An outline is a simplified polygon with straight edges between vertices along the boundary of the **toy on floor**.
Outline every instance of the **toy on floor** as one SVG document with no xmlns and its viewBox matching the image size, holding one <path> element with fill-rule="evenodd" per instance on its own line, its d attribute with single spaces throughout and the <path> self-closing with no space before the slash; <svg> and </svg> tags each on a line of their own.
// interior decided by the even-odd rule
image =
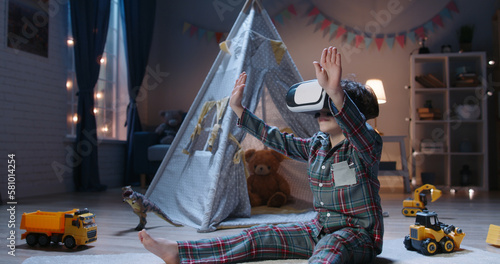
<svg viewBox="0 0 500 264">
<path fill-rule="evenodd" d="M 500 247 L 500 226 L 495 226 L 497 225 L 490 224 L 489 230 L 488 233 L 486 240 L 487 243 Z"/>
<path fill-rule="evenodd" d="M 290 188 L 288 183 L 283 176 L 277 172 L 281 162 L 286 158 L 284 156 L 273 150 L 260 150 L 250 149 L 245 152 L 245 159 L 250 175 L 247 180 L 247 184 L 250 201 L 252 207 L 256 206 L 265 205 L 272 207 L 280 207 L 286 204 L 290 194 Z"/>
<path fill-rule="evenodd" d="M 405 248 L 408 250 L 415 250 L 424 255 L 433 255 L 439 252 L 446 253 L 451 253 L 460 248 L 460 245 L 465 235 L 461 229 L 451 225 L 447 225 L 438 221 L 437 213 L 425 210 L 417 213 L 416 217 L 415 224 L 410 226 L 410 235 L 405 236 L 404 241 Z"/>
<path fill-rule="evenodd" d="M 134 191 L 130 186 L 122 187 L 122 192 L 123 202 L 127 202 L 132 208 L 134 213 L 140 218 L 140 222 L 134 230 L 139 231 L 145 228 L 147 222 L 146 218 L 148 212 L 153 212 L 161 218 L 171 224 L 175 226 L 182 226 L 181 224 L 174 221 L 167 216 L 156 204 L 151 201 L 145 196 L 139 193 Z"/>
<path fill-rule="evenodd" d="M 27 231 L 21 235 L 21 239 L 26 239 L 26 243 L 30 246 L 35 246 L 38 244 L 44 247 L 49 246 L 51 242 L 59 243 L 63 242 L 66 248 L 71 249 L 77 246 L 83 245 L 97 241 L 97 226 L 95 222 L 94 214 L 90 213 L 87 209 L 82 210 L 74 209 L 73 210 L 64 212 L 45 212 L 39 211 L 28 213 L 23 213 L 21 220 L 20 228 Z"/>
<path fill-rule="evenodd" d="M 427 204 L 427 199 L 425 191 L 430 190 L 431 194 L 431 202 L 435 201 L 441 197 L 442 192 L 434 186 L 430 184 L 426 184 L 414 190 L 414 198 L 413 200 L 410 198 L 403 201 L 403 205 L 402 214 L 405 216 L 415 216 L 418 212 L 422 212 L 423 210 L 427 210 L 426 206 Z"/>
</svg>

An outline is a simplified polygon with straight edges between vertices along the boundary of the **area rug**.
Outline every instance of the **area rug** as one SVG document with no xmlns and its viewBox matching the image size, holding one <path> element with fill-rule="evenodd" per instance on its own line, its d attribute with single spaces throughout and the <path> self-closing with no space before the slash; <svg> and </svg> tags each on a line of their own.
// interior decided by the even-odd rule
<svg viewBox="0 0 500 264">
<path fill-rule="evenodd" d="M 473 263 L 477 264 L 484 263 L 499 263 L 500 254 L 474 248 L 463 246 L 461 250 L 450 254 L 437 254 L 433 256 L 425 256 L 413 251 L 407 251 L 404 247 L 402 238 L 398 240 L 392 240 L 384 241 L 384 249 L 382 254 L 378 256 L 375 262 L 376 264 L 397 263 L 419 264 L 426 263 L 452 264 L 461 263 Z M 115 264 L 141 263 L 156 264 L 164 263 L 161 259 L 152 254 L 146 253 L 128 253 L 124 254 L 96 255 L 49 256 L 32 257 L 25 260 L 22 264 L 57 264 L 80 263 L 87 263 L 92 264 L 96 263 Z M 249 262 L 253 264 L 306 264 L 308 260 L 272 260 L 268 261 Z"/>
</svg>

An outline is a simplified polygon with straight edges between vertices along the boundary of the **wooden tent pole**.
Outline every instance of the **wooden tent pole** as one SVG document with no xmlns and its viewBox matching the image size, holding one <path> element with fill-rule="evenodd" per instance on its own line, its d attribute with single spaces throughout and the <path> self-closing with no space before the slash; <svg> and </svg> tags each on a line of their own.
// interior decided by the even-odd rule
<svg viewBox="0 0 500 264">
<path fill-rule="evenodd" d="M 263 7 L 260 0 L 247 0 L 242 9 L 243 14 L 244 13 L 248 13 L 250 9 L 251 8 L 255 6 L 257 7 L 256 10 L 258 10 L 260 13 L 263 9 Z"/>
</svg>

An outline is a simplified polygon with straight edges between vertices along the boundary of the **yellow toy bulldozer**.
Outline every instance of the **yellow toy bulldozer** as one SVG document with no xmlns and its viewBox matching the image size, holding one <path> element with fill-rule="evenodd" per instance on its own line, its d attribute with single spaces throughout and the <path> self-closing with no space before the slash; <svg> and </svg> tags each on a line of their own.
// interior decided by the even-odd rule
<svg viewBox="0 0 500 264">
<path fill-rule="evenodd" d="M 410 226 L 410 234 L 404 238 L 404 245 L 407 250 L 414 250 L 426 255 L 433 255 L 439 252 L 446 253 L 450 253 L 459 249 L 462 241 L 466 234 L 461 229 L 451 225 L 447 225 L 439 221 L 436 213 L 425 210 L 422 212 L 418 212 L 416 216 L 415 224 Z"/>
<path fill-rule="evenodd" d="M 427 209 L 426 207 L 427 203 L 427 196 L 425 191 L 430 191 L 431 195 L 431 202 L 433 202 L 440 198 L 442 193 L 440 189 L 439 191 L 434 185 L 426 184 L 414 190 L 414 199 L 407 199 L 403 201 L 403 205 L 402 214 L 405 216 L 416 216 L 417 213 Z"/>
</svg>

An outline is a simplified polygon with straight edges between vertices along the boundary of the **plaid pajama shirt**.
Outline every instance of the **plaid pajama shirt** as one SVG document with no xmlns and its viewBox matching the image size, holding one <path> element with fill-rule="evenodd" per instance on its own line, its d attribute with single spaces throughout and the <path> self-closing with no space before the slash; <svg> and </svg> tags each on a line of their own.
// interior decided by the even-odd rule
<svg viewBox="0 0 500 264">
<path fill-rule="evenodd" d="M 374 260 L 376 255 L 382 253 L 383 221 L 379 193 L 378 168 L 382 147 L 382 139 L 368 124 L 351 99 L 346 93 L 344 103 L 340 112 L 330 101 L 330 107 L 346 138 L 335 146 L 330 145 L 329 135 L 319 132 L 309 138 L 304 139 L 295 137 L 291 134 L 281 133 L 278 128 L 269 126 L 246 109 L 239 121 L 238 125 L 270 147 L 291 158 L 309 162 L 308 174 L 310 187 L 312 191 L 314 208 L 319 214 L 312 222 L 277 225 L 262 225 L 250 228 L 237 235 L 197 241 L 178 241 L 181 263 L 223 263 L 238 262 L 259 259 L 309 258 L 310 263 L 368 263 Z"/>
</svg>

